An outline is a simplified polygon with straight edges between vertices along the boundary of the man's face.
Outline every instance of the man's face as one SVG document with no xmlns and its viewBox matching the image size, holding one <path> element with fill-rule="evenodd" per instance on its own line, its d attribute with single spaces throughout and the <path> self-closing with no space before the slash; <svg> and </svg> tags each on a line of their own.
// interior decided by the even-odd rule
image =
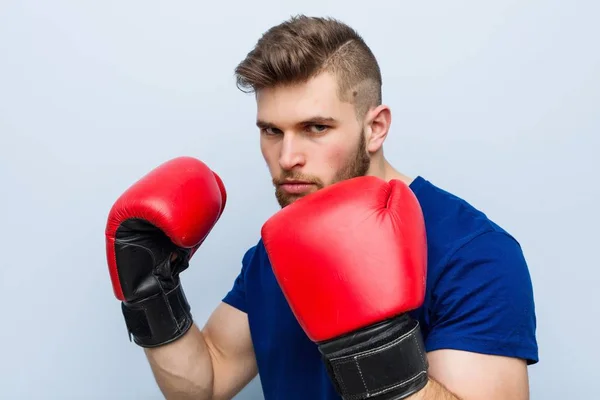
<svg viewBox="0 0 600 400">
<path fill-rule="evenodd" d="M 260 141 L 262 154 L 267 164 L 276 189 L 276 197 L 281 207 L 285 207 L 298 198 L 339 181 L 366 174 L 369 168 L 370 160 L 365 148 L 365 137 L 362 124 L 357 120 L 354 105 L 339 99 L 335 78 L 329 74 L 322 74 L 305 83 L 289 86 L 282 86 L 260 90 L 257 94 L 257 124 L 261 131 Z"/>
</svg>

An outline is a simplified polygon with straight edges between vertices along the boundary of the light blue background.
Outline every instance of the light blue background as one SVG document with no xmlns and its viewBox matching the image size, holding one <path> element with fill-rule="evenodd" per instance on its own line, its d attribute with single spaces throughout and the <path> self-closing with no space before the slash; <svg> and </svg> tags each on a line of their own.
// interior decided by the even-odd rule
<svg viewBox="0 0 600 400">
<path fill-rule="evenodd" d="M 232 71 L 266 29 L 297 13 L 336 16 L 360 31 L 379 59 L 384 77 L 384 98 L 393 110 L 393 126 L 385 150 L 390 161 L 403 172 L 424 177 L 471 202 L 515 235 L 524 247 L 534 282 L 541 362 L 530 369 L 532 399 L 586 399 L 598 395 L 599 372 L 597 287 L 600 283 L 598 189 L 600 130 L 600 7 L 596 1 L 401 1 L 357 2 L 313 0 L 300 2 L 256 1 L 33 1 L 1 0 L 0 5 L 0 195 L 2 263 L 0 289 L 0 399 L 161 399 L 142 350 L 128 341 L 119 305 L 112 295 L 104 254 L 104 226 L 110 205 L 125 188 L 157 164 L 181 154 L 200 157 L 222 176 L 230 195 L 226 212 L 182 278 L 197 321 L 201 326 L 234 281 L 244 251 L 258 240 L 261 223 L 277 209 L 267 170 L 259 152 L 254 99 L 236 90 Z M 238 398 L 261 399 L 260 387 L 255 380 Z"/>
</svg>

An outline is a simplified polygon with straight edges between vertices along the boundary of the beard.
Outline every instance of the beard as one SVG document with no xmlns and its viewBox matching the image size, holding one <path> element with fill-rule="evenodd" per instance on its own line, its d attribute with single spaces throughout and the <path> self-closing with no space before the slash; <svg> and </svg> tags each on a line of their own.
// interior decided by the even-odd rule
<svg viewBox="0 0 600 400">
<path fill-rule="evenodd" d="M 344 165 L 336 173 L 330 185 L 345 180 L 366 175 L 370 166 L 370 158 L 366 151 L 366 141 L 364 133 L 360 135 L 359 143 Z M 281 189 L 280 184 L 286 179 L 304 181 L 315 185 L 318 190 L 326 187 L 325 183 L 315 177 L 303 175 L 292 171 L 284 171 L 279 177 L 272 180 L 276 188 L 275 194 L 277 201 L 282 208 L 292 203 L 304 195 L 292 194 L 287 193 Z"/>
</svg>

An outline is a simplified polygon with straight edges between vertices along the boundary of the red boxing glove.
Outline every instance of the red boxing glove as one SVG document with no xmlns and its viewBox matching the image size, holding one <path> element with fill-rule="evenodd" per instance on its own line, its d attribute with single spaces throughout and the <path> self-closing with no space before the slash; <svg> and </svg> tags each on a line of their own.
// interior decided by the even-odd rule
<svg viewBox="0 0 600 400">
<path fill-rule="evenodd" d="M 137 344 L 144 347 L 153 347 L 171 342 L 182 336 L 193 325 L 190 309 L 180 283 L 179 274 L 187 268 L 191 257 L 205 239 L 222 214 L 226 201 L 226 192 L 221 179 L 202 162 L 190 157 L 180 157 L 162 164 L 143 177 L 123 193 L 110 210 L 105 232 L 107 260 L 115 296 L 122 301 L 122 309 L 129 333 Z"/>
<path fill-rule="evenodd" d="M 376 177 L 366 176 L 343 181 L 309 195 L 284 208 L 267 221 L 262 229 L 262 238 L 278 282 L 298 321 L 310 339 L 317 343 L 333 383 L 343 399 L 403 399 L 423 388 L 428 380 L 428 364 L 418 323 L 406 313 L 422 305 L 425 294 L 427 254 L 425 225 L 420 205 L 410 188 L 396 179 L 388 183 Z"/>
</svg>

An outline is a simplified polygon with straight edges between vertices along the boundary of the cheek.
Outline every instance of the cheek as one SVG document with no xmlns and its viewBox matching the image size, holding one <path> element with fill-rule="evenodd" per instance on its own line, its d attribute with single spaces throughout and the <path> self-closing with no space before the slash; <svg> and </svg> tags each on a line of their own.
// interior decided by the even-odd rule
<svg viewBox="0 0 600 400">
<path fill-rule="evenodd" d="M 353 149 L 346 143 L 341 143 L 329 146 L 323 154 L 323 158 L 322 162 L 327 166 L 327 174 L 326 181 L 329 182 L 333 180 L 336 174 L 348 164 L 349 160 L 353 153 Z"/>
<path fill-rule="evenodd" d="M 328 163 L 332 169 L 338 169 L 346 158 L 348 150 L 342 145 L 338 145 L 336 146 L 332 146 L 325 154 L 326 159 Z"/>
</svg>

